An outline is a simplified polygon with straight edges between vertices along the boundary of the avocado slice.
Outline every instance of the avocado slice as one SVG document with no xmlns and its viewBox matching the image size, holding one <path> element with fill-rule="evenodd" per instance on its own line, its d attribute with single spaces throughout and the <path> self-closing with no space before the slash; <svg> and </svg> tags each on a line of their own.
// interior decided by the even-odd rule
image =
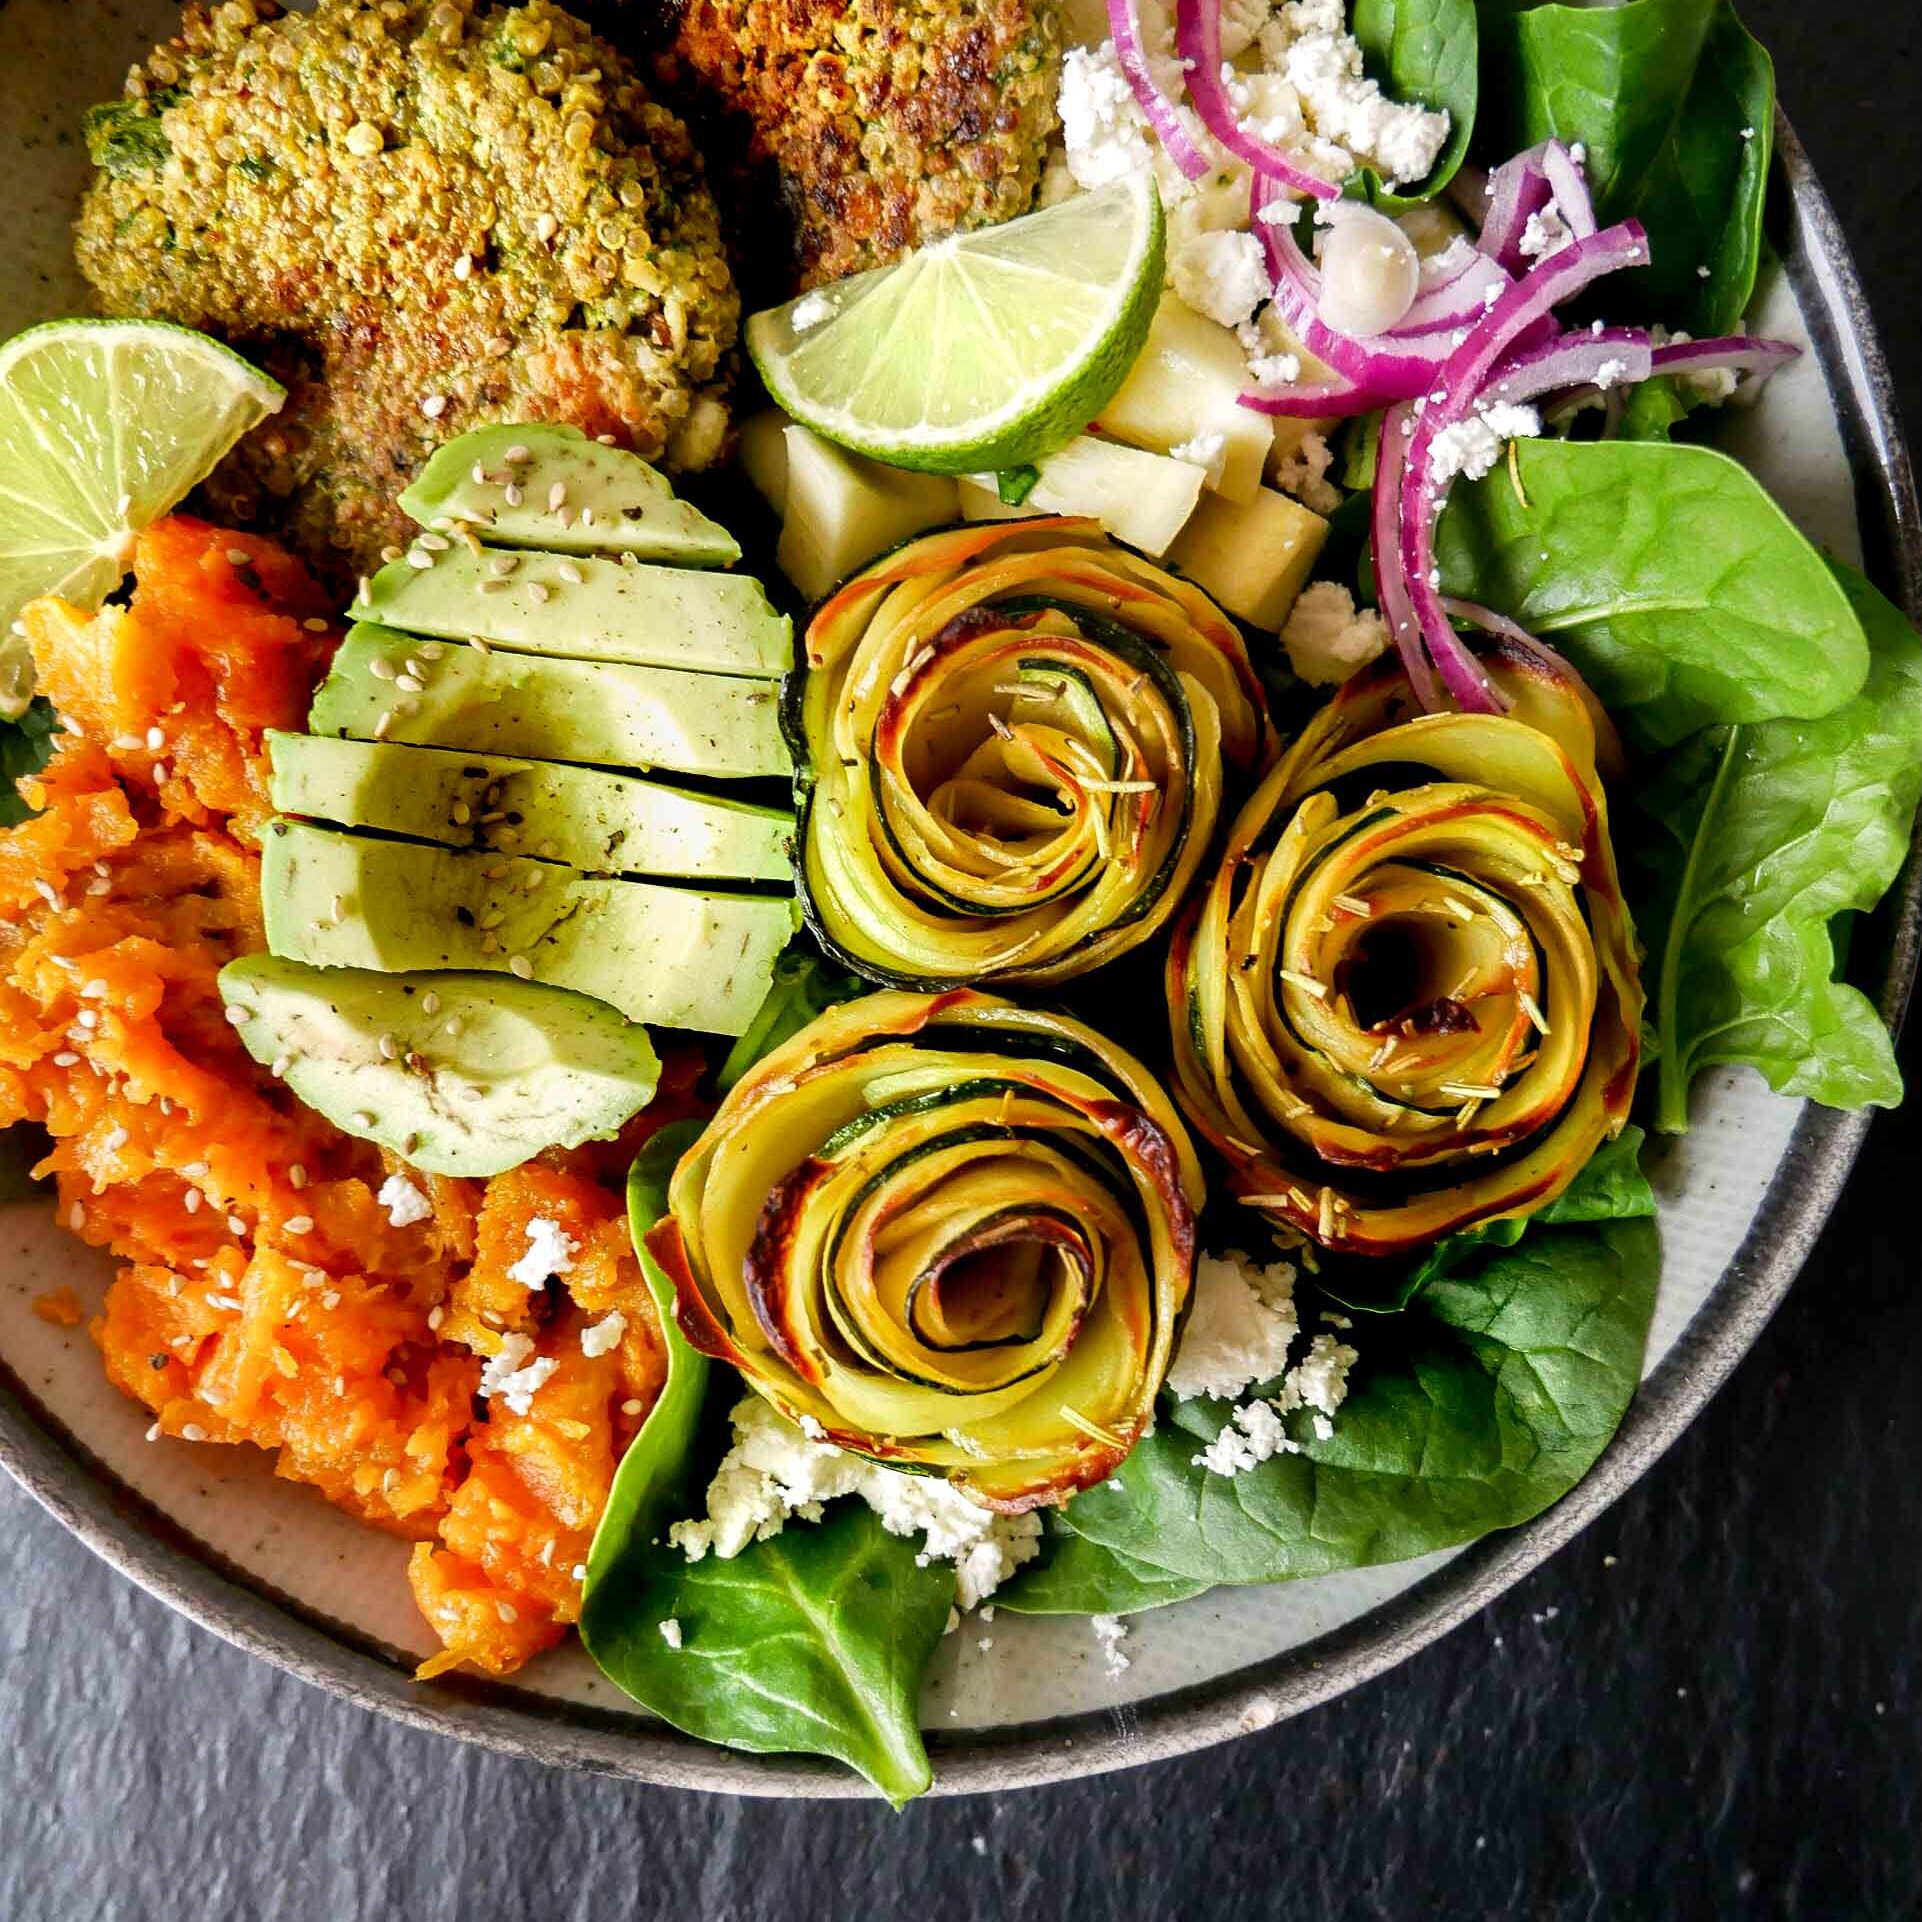
<svg viewBox="0 0 1922 1922">
<path fill-rule="evenodd" d="M 488 542 L 587 553 L 621 553 L 693 567 L 730 566 L 742 553 L 732 534 L 677 497 L 668 481 L 640 456 L 590 440 L 573 427 L 558 425 L 502 425 L 478 429 L 440 447 L 398 501 L 404 513 L 424 527 L 446 526 L 465 521 Z"/>
<path fill-rule="evenodd" d="M 357 611 L 381 625 L 459 641 L 474 636 L 522 652 L 739 675 L 779 677 L 793 666 L 792 623 L 772 607 L 760 582 L 747 575 L 714 573 L 531 551 L 479 554 L 457 545 L 422 568 L 401 559 L 374 575 Z"/>
<path fill-rule="evenodd" d="M 347 1133 L 376 1142 L 424 1171 L 451 1176 L 484 1177 L 503 1172 L 544 1150 L 612 1136 L 654 1097 L 660 1066 L 647 1032 L 602 1002 L 558 989 L 487 974 L 401 975 L 311 967 L 283 957 L 257 953 L 228 963 L 218 982 L 239 1037 L 257 1062 L 273 1064 L 298 1098 Z"/>
<path fill-rule="evenodd" d="M 618 767 L 666 769 L 709 776 L 787 776 L 792 765 L 779 725 L 776 681 L 692 673 L 683 670 L 484 651 L 469 644 L 427 641 L 368 623 L 351 628 L 311 706 L 309 726 L 317 733 Z"/>
<path fill-rule="evenodd" d="M 262 898 L 270 952 L 321 967 L 367 968 L 388 972 L 455 969 L 512 974 L 516 961 L 531 971 L 530 978 L 605 1000 L 632 1020 L 735 1036 L 750 1024 L 769 986 L 775 961 L 799 922 L 792 899 L 590 877 L 575 868 L 543 861 L 386 840 L 276 818 L 263 840 Z"/>
<path fill-rule="evenodd" d="M 638 874 L 709 880 L 788 881 L 795 824 L 790 812 L 706 795 L 593 768 L 396 744 L 268 731 L 272 804 L 283 813 L 470 849 L 539 856 L 596 874 Z"/>
</svg>

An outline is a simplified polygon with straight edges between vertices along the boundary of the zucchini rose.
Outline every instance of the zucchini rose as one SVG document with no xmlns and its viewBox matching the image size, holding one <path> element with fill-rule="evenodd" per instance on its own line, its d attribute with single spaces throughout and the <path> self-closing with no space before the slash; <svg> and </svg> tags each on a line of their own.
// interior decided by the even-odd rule
<svg viewBox="0 0 1922 1922">
<path fill-rule="evenodd" d="M 1079 1023 L 971 991 L 932 996 L 882 992 L 832 1009 L 754 1067 L 733 1089 L 673 1175 L 667 1213 L 646 1246 L 676 1287 L 678 1324 L 696 1349 L 733 1365 L 776 1408 L 814 1435 L 896 1467 L 940 1474 L 986 1505 L 1012 1513 L 1051 1501 L 1109 1475 L 1148 1428 L 1191 1283 L 1201 1179 L 1191 1142 L 1172 1103 L 1136 1060 Z"/>
<path fill-rule="evenodd" d="M 1344 1254 L 1394 1256 L 1480 1222 L 1531 1213 L 1553 1199 L 1626 1119 L 1635 1082 L 1642 1003 L 1633 932 L 1619 889 L 1597 761 L 1615 750 L 1593 695 L 1559 656 L 1522 642 L 1492 641 L 1478 650 L 1507 712 L 1424 714 L 1393 656 L 1353 678 L 1318 715 L 1241 811 L 1213 881 L 1193 899 L 1173 935 L 1167 968 L 1178 1099 L 1230 1166 L 1229 1189 L 1279 1226 Z"/>
<path fill-rule="evenodd" d="M 788 717 L 807 791 L 800 867 L 804 902 L 817 935 L 848 965 L 874 981 L 933 990 L 956 983 L 1051 984 L 1088 971 L 1148 939 L 1166 923 L 1204 856 L 1222 809 L 1224 766 L 1252 774 L 1274 752 L 1259 683 L 1235 626 L 1197 589 L 1109 542 L 1089 521 L 1049 519 L 951 529 L 912 542 L 855 577 L 820 607 L 807 633 L 805 667 L 790 683 Z"/>
</svg>

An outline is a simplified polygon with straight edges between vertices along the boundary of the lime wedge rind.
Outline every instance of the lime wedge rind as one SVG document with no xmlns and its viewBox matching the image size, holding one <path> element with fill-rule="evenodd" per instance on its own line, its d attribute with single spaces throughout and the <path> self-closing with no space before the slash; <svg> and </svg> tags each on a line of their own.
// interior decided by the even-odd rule
<svg viewBox="0 0 1922 1922">
<path fill-rule="evenodd" d="M 790 415 L 836 443 L 898 467 L 965 474 L 1025 463 L 1066 443 L 1092 420 L 1125 378 L 1145 341 L 1163 279 L 1165 239 L 1160 201 L 1146 172 L 1020 220 L 939 242 L 899 263 L 750 318 L 747 347 L 771 395 Z"/>
</svg>

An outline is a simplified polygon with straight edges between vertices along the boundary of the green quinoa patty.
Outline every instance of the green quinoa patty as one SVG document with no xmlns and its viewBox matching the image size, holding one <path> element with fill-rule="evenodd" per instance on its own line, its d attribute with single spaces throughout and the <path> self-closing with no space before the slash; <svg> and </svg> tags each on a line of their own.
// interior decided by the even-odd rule
<svg viewBox="0 0 1922 1922">
<path fill-rule="evenodd" d="M 291 389 L 287 408 L 244 442 L 208 485 L 218 513 L 279 522 L 307 555 L 335 573 L 367 569 L 406 526 L 392 502 L 439 443 L 477 424 L 526 418 L 566 421 L 673 466 L 698 469 L 718 457 L 728 424 L 723 400 L 740 310 L 713 201 L 684 122 L 650 96 L 616 50 L 548 0 L 322 0 L 313 13 L 286 13 L 272 0 L 187 6 L 180 33 L 129 74 L 123 101 L 91 111 L 85 131 L 97 169 L 76 229 L 76 258 L 107 313 L 162 316 L 214 332 L 265 362 Z"/>
<path fill-rule="evenodd" d="M 774 297 L 886 263 L 921 244 L 1022 214 L 1034 204 L 1049 136 L 1053 133 L 1062 36 L 1053 0 L 687 0 L 665 24 L 673 37 L 655 57 L 655 77 L 692 117 L 714 115 L 745 160 L 746 197 L 735 190 L 743 230 L 757 211 L 751 200 L 760 178 L 771 172 L 792 230 L 793 251 Z M 617 13 L 641 22 L 671 0 L 629 0 Z M 762 265 L 736 237 L 743 271 Z"/>
</svg>

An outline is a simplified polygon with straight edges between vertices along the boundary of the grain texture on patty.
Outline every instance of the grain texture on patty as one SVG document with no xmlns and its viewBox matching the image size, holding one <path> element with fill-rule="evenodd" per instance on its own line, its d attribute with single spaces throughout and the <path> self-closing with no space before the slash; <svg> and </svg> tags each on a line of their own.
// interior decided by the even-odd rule
<svg viewBox="0 0 1922 1922">
<path fill-rule="evenodd" d="M 1022 214 L 1033 204 L 1055 115 L 1061 35 L 1052 0 L 684 0 L 670 45 L 656 58 L 656 75 L 690 111 L 709 105 L 744 129 L 747 160 L 772 171 L 793 230 L 793 286 L 813 286 L 888 262 L 920 244 Z"/>
<path fill-rule="evenodd" d="M 288 408 L 245 441 L 209 485 L 224 517 L 278 520 L 307 555 L 336 572 L 367 567 L 404 528 L 392 501 L 439 443 L 479 423 L 527 418 L 567 421 L 674 467 L 703 467 L 718 455 L 727 426 L 723 397 L 740 308 L 699 157 L 681 119 L 651 96 L 613 48 L 548 0 L 496 6 L 475 0 L 322 0 L 314 13 L 285 13 L 271 0 L 188 6 L 180 33 L 129 75 L 124 99 L 88 115 L 87 140 L 98 171 L 77 225 L 76 256 L 106 312 L 166 317 L 214 332 L 252 353 L 290 385 Z"/>
</svg>

